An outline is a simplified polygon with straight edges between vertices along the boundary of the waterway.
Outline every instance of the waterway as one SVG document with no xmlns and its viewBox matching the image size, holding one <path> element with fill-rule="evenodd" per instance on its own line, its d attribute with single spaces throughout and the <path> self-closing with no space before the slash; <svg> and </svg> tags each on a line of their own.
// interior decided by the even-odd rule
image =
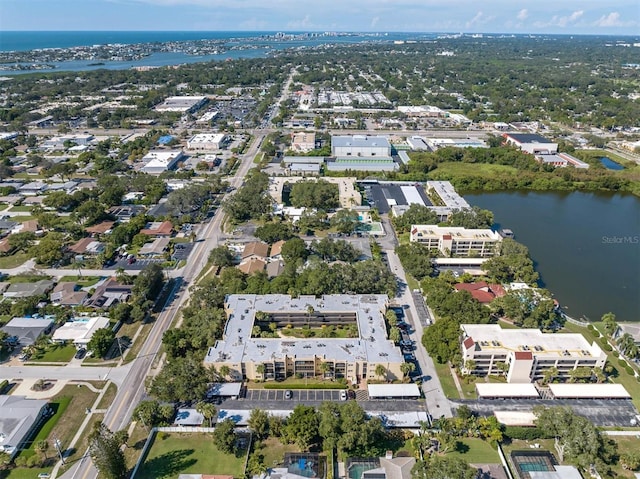
<svg viewBox="0 0 640 479">
<path fill-rule="evenodd" d="M 469 203 L 494 212 L 497 227 L 513 229 L 517 240 L 527 246 L 541 276 L 541 285 L 550 290 L 569 315 L 576 318 L 583 317 L 593 321 L 598 320 L 605 312 L 612 311 L 619 321 L 640 321 L 640 198 L 630 195 L 618 195 L 602 193 L 564 192 L 503 192 L 464 194 L 465 198 Z"/>
<path fill-rule="evenodd" d="M 623 170 L 624 168 L 622 165 L 614 161 L 607 157 L 601 157 L 600 161 L 605 168 L 612 170 Z"/>
</svg>

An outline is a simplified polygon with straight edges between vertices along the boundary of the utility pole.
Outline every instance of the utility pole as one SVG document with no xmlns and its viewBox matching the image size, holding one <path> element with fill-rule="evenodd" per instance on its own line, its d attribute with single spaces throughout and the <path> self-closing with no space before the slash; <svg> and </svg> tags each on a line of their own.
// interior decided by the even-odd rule
<svg viewBox="0 0 640 479">
<path fill-rule="evenodd" d="M 61 447 L 61 442 L 55 435 L 54 437 L 54 445 L 59 455 L 62 464 L 65 464 L 65 462 L 63 454 Z"/>
</svg>

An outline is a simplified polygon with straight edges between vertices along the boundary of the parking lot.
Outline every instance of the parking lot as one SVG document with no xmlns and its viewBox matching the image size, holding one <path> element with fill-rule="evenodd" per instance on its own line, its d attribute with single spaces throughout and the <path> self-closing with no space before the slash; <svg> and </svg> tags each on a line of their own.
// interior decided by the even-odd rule
<svg viewBox="0 0 640 479">
<path fill-rule="evenodd" d="M 116 262 L 112 265 L 106 268 L 110 270 L 117 270 L 118 268 L 122 268 L 126 270 L 141 270 L 145 268 L 148 264 L 158 263 L 162 264 L 164 260 L 156 259 L 137 259 L 133 264 L 129 264 L 127 258 L 122 258 Z"/>
<path fill-rule="evenodd" d="M 341 401 L 340 394 L 341 390 L 291 390 L 292 399 L 285 399 L 285 390 L 250 389 L 246 391 L 245 399 L 252 401 L 291 401 L 295 402 L 300 401 Z M 358 391 L 355 399 L 364 400 L 369 399 L 366 391 Z M 363 392 L 366 397 L 361 397 Z"/>
<path fill-rule="evenodd" d="M 179 261 L 183 260 L 187 260 L 192 250 L 196 243 L 176 243 L 174 246 L 174 251 L 172 256 L 174 260 Z"/>
</svg>

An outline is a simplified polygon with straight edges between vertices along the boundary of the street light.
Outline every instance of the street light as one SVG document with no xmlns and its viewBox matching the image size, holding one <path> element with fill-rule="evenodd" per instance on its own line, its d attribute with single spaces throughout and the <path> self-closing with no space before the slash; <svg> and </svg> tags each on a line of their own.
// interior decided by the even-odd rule
<svg viewBox="0 0 640 479">
<path fill-rule="evenodd" d="M 65 464 L 65 462 L 63 454 L 61 447 L 61 442 L 55 435 L 54 437 L 54 445 L 59 455 L 62 464 Z"/>
</svg>

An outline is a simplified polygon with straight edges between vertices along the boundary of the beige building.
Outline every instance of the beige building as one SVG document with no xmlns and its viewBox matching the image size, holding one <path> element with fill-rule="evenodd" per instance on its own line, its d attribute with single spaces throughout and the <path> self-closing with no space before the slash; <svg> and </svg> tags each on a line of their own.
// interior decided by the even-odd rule
<svg viewBox="0 0 640 479">
<path fill-rule="evenodd" d="M 292 142 L 291 147 L 293 151 L 300 152 L 307 152 L 311 151 L 315 149 L 315 133 L 311 132 L 297 132 L 292 134 Z"/>
<path fill-rule="evenodd" d="M 498 246 L 503 239 L 498 233 L 488 229 L 468 229 L 460 227 L 441 227 L 434 225 L 413 225 L 411 228 L 410 241 L 420 243 L 431 249 L 438 249 L 444 256 L 468 256 L 481 258 L 494 256 L 498 254 L 499 250 Z"/>
<path fill-rule="evenodd" d="M 462 324 L 461 328 L 463 332 L 462 349 L 463 362 L 468 369 L 469 361 L 473 361 L 472 373 L 477 375 L 500 374 L 506 369 L 508 383 L 528 383 L 543 378 L 544 372 L 553 367 L 557 368 L 559 377 L 568 377 L 571 370 L 581 367 L 600 368 L 604 367 L 607 356 L 595 342 L 591 344 L 580 334 L 544 333 L 537 329 L 503 329 L 497 324 Z"/>
<path fill-rule="evenodd" d="M 301 296 L 297 298 L 281 294 L 259 295 L 245 294 L 228 296 L 224 302 L 228 319 L 222 339 L 209 349 L 204 360 L 204 365 L 218 369 L 226 365 L 230 370 L 229 376 L 234 380 L 278 379 L 296 375 L 303 377 L 345 378 L 354 383 L 362 379 L 384 379 L 393 380 L 403 377 L 400 367 L 404 360 L 402 353 L 387 336 L 384 314 L 387 308 L 388 299 L 387 295 L 347 295 Z M 357 326 L 358 335 L 354 338 L 313 338 L 305 339 L 281 336 L 274 338 L 252 337 L 254 326 L 258 326 L 267 331 L 271 323 L 275 323 L 279 330 L 300 327 L 321 328 L 331 326 L 342 328 Z M 381 377 L 375 374 L 380 364 L 385 370 Z"/>
</svg>

